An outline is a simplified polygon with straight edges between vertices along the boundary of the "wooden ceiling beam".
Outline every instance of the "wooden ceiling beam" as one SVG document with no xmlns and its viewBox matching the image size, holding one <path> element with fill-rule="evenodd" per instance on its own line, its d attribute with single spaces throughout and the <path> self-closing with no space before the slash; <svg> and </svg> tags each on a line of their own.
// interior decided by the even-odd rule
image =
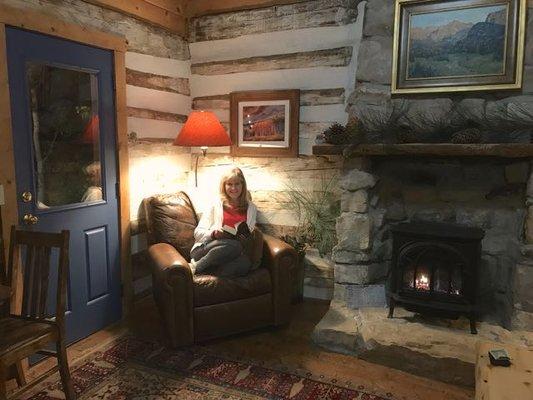
<svg viewBox="0 0 533 400">
<path fill-rule="evenodd" d="M 265 7 L 298 3 L 309 0 L 188 0 L 186 3 L 185 13 L 188 18 L 198 17 L 198 16 L 228 12 L 246 10 Z"/>
<path fill-rule="evenodd" d="M 185 36 L 187 31 L 187 23 L 184 14 L 178 14 L 177 10 L 182 8 L 182 0 L 83 0 L 89 3 L 125 14 L 146 22 L 176 33 L 181 36 Z"/>
<path fill-rule="evenodd" d="M 185 13 L 185 4 L 186 0 L 145 0 L 146 2 L 172 13 L 183 16 Z"/>
</svg>

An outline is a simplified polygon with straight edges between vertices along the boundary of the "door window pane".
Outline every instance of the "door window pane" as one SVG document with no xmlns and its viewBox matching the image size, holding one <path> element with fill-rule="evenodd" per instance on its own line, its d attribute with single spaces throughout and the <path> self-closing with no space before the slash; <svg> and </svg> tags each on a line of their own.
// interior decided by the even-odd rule
<svg viewBox="0 0 533 400">
<path fill-rule="evenodd" d="M 94 202 L 102 199 L 102 172 L 100 166 L 100 139 L 98 109 L 97 79 L 95 74 L 36 63 L 27 63 L 27 76 L 29 92 L 34 160 L 34 173 L 36 204 L 40 209 L 84 202 Z"/>
</svg>

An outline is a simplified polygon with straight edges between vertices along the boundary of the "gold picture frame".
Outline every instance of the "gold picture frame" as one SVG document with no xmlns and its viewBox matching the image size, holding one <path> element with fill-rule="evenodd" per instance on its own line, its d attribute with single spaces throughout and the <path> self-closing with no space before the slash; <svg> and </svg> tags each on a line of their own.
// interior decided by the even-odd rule
<svg viewBox="0 0 533 400">
<path fill-rule="evenodd" d="M 522 85 L 525 33 L 527 9 L 527 0 L 396 0 L 394 26 L 391 93 L 396 94 L 454 92 L 521 89 Z"/>
</svg>

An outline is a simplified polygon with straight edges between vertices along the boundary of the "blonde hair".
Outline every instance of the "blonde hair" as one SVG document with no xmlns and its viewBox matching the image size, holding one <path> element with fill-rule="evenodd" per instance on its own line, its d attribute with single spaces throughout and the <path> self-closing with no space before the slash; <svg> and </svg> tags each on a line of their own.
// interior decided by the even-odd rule
<svg viewBox="0 0 533 400">
<path fill-rule="evenodd" d="M 89 179 L 90 179 L 92 184 L 96 186 L 101 186 L 101 166 L 99 161 L 95 161 L 84 168 L 84 172 Z"/>
<path fill-rule="evenodd" d="M 248 203 L 250 196 L 247 189 L 247 184 L 243 173 L 241 169 L 237 167 L 234 167 L 226 172 L 222 177 L 220 181 L 219 192 L 222 201 L 224 205 L 228 205 L 230 202 L 230 198 L 226 192 L 225 186 L 227 181 L 233 179 L 237 179 L 241 182 L 242 186 L 242 191 L 239 197 L 238 202 L 238 208 L 243 209 L 243 210 L 247 209 Z"/>
</svg>

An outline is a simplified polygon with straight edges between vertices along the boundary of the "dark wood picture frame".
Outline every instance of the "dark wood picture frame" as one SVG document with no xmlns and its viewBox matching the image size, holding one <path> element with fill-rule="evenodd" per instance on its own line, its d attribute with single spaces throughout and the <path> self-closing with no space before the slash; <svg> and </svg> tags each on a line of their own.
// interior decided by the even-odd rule
<svg viewBox="0 0 533 400">
<path fill-rule="evenodd" d="M 393 44 L 392 81 L 391 93 L 396 94 L 520 89 L 522 85 L 527 0 L 396 0 L 394 37 Z M 424 33 L 432 18 L 443 26 L 440 32 L 447 32 L 448 36 L 442 37 L 437 34 L 428 32 Z M 481 49 L 484 34 L 497 34 L 502 47 L 500 51 L 496 46 L 496 39 L 486 43 L 485 50 Z M 485 15 L 485 20 L 476 21 L 472 15 L 477 12 L 480 19 Z M 474 71 L 472 65 L 477 65 L 478 70 Z M 502 6 L 506 9 L 494 11 Z M 474 64 L 474 57 L 480 58 Z M 416 39 L 410 40 L 416 34 Z M 456 33 L 449 30 L 456 29 Z"/>
<path fill-rule="evenodd" d="M 270 157 L 297 157 L 298 155 L 300 90 L 296 89 L 284 90 L 243 91 L 230 93 L 230 130 L 232 143 L 231 150 L 231 156 Z M 282 135 L 284 139 L 277 141 L 245 140 L 244 135 L 244 125 L 252 125 L 244 123 L 244 107 L 265 108 L 263 107 L 272 106 L 284 106 L 284 126 Z"/>
</svg>

